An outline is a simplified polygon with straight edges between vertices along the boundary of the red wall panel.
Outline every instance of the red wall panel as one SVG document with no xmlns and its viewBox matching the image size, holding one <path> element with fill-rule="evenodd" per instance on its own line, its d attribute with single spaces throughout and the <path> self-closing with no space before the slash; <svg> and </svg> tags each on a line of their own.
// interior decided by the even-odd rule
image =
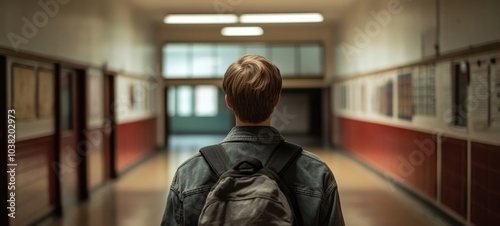
<svg viewBox="0 0 500 226">
<path fill-rule="evenodd" d="M 441 191 L 441 202 L 460 215 L 465 218 L 467 217 L 467 141 L 449 138 L 443 138 L 442 149 L 442 168 Z"/>
<path fill-rule="evenodd" d="M 155 149 L 156 145 L 156 118 L 151 118 L 145 120 L 122 124 L 117 125 L 117 144 L 116 152 L 117 169 L 119 173 L 130 166 Z"/>
<path fill-rule="evenodd" d="M 437 177 L 436 164 L 437 160 L 436 153 L 436 137 L 431 134 L 404 129 L 378 124 L 365 122 L 344 118 L 339 118 L 340 134 L 339 134 L 341 144 L 344 148 L 358 156 L 366 162 L 384 172 L 389 172 L 402 182 L 425 194 L 431 198 L 436 199 L 436 183 Z"/>
<path fill-rule="evenodd" d="M 47 136 L 38 138 L 16 142 L 16 161 L 17 165 L 16 172 L 16 220 L 11 221 L 12 225 L 23 225 L 31 222 L 46 213 L 52 210 L 54 206 L 53 198 L 54 192 L 53 176 L 50 172 L 50 168 L 51 156 L 54 150 L 54 136 Z"/>
<path fill-rule="evenodd" d="M 477 225 L 497 225 L 500 220 L 500 146 L 487 145 L 473 142 L 471 145 L 471 156 L 472 166 L 471 171 L 472 175 L 471 188 L 471 221 Z"/>
</svg>

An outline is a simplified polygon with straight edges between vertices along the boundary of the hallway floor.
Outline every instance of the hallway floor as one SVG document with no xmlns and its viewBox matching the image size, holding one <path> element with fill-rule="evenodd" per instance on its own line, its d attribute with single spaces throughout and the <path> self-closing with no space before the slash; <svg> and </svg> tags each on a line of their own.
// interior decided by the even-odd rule
<svg viewBox="0 0 500 226">
<path fill-rule="evenodd" d="M 43 223 L 44 226 L 139 226 L 159 225 L 164 209 L 168 188 L 176 168 L 202 146 L 218 142 L 224 138 L 220 136 L 175 136 L 170 143 L 170 153 L 164 152 L 156 154 L 143 163 L 126 173 L 117 181 L 109 183 L 93 192 L 90 200 L 71 210 L 65 210 L 65 217 L 60 219 L 50 219 Z M 429 226 L 447 225 L 424 207 L 400 191 L 388 180 L 384 180 L 346 156 L 330 150 L 304 147 L 322 158 L 331 168 L 339 185 L 339 192 L 346 225 L 355 226 Z"/>
</svg>

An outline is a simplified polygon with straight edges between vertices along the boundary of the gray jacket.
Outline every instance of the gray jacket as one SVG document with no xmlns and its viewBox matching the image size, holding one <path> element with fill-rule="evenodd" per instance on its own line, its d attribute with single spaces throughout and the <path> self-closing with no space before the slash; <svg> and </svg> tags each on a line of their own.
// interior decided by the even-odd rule
<svg viewBox="0 0 500 226">
<path fill-rule="evenodd" d="M 326 164 L 314 154 L 304 150 L 295 163 L 289 166 L 281 177 L 293 194 L 296 200 L 302 221 L 302 225 L 308 226 L 319 225 L 323 226 L 330 225 L 344 225 L 337 186 L 334 176 Z M 178 168 L 171 185 L 161 225 L 197 225 L 198 219 L 209 191 L 216 181 L 211 177 L 211 169 L 201 155 L 197 153 Z M 267 159 L 276 146 L 284 139 L 275 127 L 234 127 L 221 143 L 233 163 L 244 156 L 248 156 L 259 159 L 264 165 Z"/>
</svg>

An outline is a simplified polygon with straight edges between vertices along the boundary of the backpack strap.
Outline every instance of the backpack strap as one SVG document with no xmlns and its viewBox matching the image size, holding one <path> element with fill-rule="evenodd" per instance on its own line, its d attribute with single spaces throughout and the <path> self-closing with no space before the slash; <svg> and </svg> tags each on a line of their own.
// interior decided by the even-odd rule
<svg viewBox="0 0 500 226">
<path fill-rule="evenodd" d="M 219 177 L 225 172 L 231 168 L 230 165 L 230 160 L 226 152 L 223 147 L 219 144 L 215 145 L 213 145 L 204 147 L 200 149 L 200 153 L 204 158 L 211 168 L 213 172 L 215 172 L 218 177 Z"/>
<path fill-rule="evenodd" d="M 284 141 L 278 145 L 269 158 L 266 163 L 266 167 L 274 172 L 279 176 L 283 173 L 286 169 L 299 155 L 303 151 L 302 147 L 296 144 Z M 283 190 L 284 188 L 285 195 L 290 203 L 293 210 L 294 221 L 294 225 L 302 225 L 302 219 L 297 203 L 288 187 L 285 184 Z"/>
<path fill-rule="evenodd" d="M 302 147 L 296 144 L 284 141 L 277 146 L 277 147 L 266 162 L 266 167 L 270 169 L 276 173 L 276 174 L 281 175 L 284 171 L 302 151 Z"/>
</svg>

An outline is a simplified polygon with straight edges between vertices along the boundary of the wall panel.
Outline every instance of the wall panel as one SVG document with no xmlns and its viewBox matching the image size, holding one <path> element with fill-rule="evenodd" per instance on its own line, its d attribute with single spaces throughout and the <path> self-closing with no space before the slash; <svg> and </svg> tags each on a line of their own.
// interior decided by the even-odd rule
<svg viewBox="0 0 500 226">
<path fill-rule="evenodd" d="M 471 221 L 477 225 L 496 225 L 500 220 L 500 165 L 498 161 L 500 160 L 500 146 L 496 146 L 472 142 L 471 147 L 471 158 L 472 163 L 471 170 L 472 175 L 471 188 Z"/>
<path fill-rule="evenodd" d="M 378 124 L 365 122 L 344 118 L 340 118 L 340 142 L 343 147 L 361 158 L 366 162 L 384 172 L 388 172 L 402 182 L 407 185 L 427 195 L 429 198 L 436 199 L 437 194 L 436 189 L 437 184 L 436 169 L 436 151 L 435 136 L 430 134 L 404 129 Z"/>
<path fill-rule="evenodd" d="M 468 141 L 450 138 L 443 138 L 442 149 L 442 164 L 441 199 L 442 203 L 466 219 L 467 216 L 467 142 Z"/>
<path fill-rule="evenodd" d="M 117 171 L 121 172 L 144 157 L 153 150 L 156 148 L 156 118 L 150 118 L 144 120 L 117 125 L 117 147 L 116 151 Z"/>
<path fill-rule="evenodd" d="M 53 152 L 54 148 L 54 136 L 47 136 L 38 138 L 16 142 L 16 163 L 18 164 L 16 178 L 16 220 L 11 221 L 12 225 L 23 225 L 36 219 L 54 208 L 54 203 L 51 202 L 51 192 L 54 188 L 49 177 L 50 163 L 49 159 Z"/>
</svg>

